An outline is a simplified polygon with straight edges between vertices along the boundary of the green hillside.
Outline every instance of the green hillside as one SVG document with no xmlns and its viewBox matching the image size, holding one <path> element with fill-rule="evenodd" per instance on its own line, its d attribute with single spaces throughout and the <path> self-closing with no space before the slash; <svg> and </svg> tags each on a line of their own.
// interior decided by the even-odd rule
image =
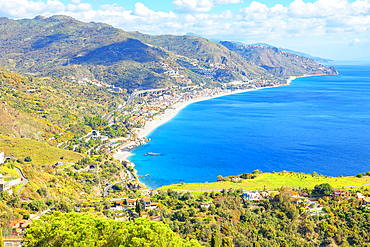
<svg viewBox="0 0 370 247">
<path fill-rule="evenodd" d="M 160 49 L 152 48 L 132 38 L 125 32 L 106 24 L 98 23 L 84 23 L 67 16 L 53 16 L 49 18 L 39 17 L 32 19 L 12 20 L 5 18 L 0 18 L 0 52 L 1 56 L 0 65 L 7 68 L 26 74 L 42 76 L 49 76 L 69 78 L 73 77 L 86 77 L 103 81 L 110 84 L 120 85 L 125 87 L 152 86 L 164 79 L 162 75 L 153 72 L 152 68 L 156 67 L 156 63 L 168 57 L 168 53 Z"/>
<path fill-rule="evenodd" d="M 262 76 L 266 74 L 265 70 L 252 64 L 247 60 L 243 59 L 240 55 L 219 44 L 203 38 L 195 36 L 179 36 L 167 35 L 153 36 L 147 35 L 137 32 L 130 32 L 131 35 L 143 42 L 164 48 L 165 49 L 179 55 L 194 59 L 202 65 L 209 67 L 210 64 L 222 64 L 231 68 L 235 71 L 234 75 L 236 79 L 244 79 L 253 78 L 257 76 Z"/>
<path fill-rule="evenodd" d="M 281 172 L 277 173 L 264 173 L 256 175 L 256 177 L 252 179 L 243 179 L 239 182 L 235 182 L 231 181 L 232 177 L 241 177 L 237 176 L 227 177 L 218 182 L 206 183 L 184 183 L 173 185 L 163 186 L 157 190 L 164 190 L 171 189 L 181 191 L 219 191 L 223 189 L 229 189 L 229 188 L 246 190 L 261 189 L 275 189 L 280 188 L 283 186 L 293 188 L 313 188 L 315 185 L 323 183 L 328 183 L 334 187 L 359 186 L 369 183 L 369 177 L 365 176 L 357 177 L 353 176 L 343 177 L 334 177 L 301 173 L 285 172 Z"/>
<path fill-rule="evenodd" d="M 244 79 L 262 75 L 267 72 L 262 69 L 251 65 L 235 53 L 216 43 L 197 37 L 192 37 L 188 39 L 178 36 L 158 36 L 158 43 L 138 38 L 137 33 L 129 33 L 106 24 L 93 22 L 87 23 L 81 22 L 67 16 L 54 16 L 47 18 L 39 16 L 33 19 L 12 20 L 7 18 L 0 18 L 0 66 L 28 75 L 57 77 L 70 80 L 74 77 L 79 78 L 86 77 L 129 89 L 140 88 L 151 88 L 177 85 L 180 79 L 190 79 L 197 83 L 205 83 L 213 81 L 198 72 L 202 67 L 194 68 L 183 62 L 184 58 L 179 59 L 177 55 L 186 56 L 201 61 L 203 66 L 207 66 L 211 63 L 220 63 L 228 66 L 225 71 L 217 72 L 222 75 L 212 79 L 222 79 L 226 81 L 231 81 L 237 79 Z M 182 77 L 176 78 L 169 76 L 164 73 L 169 68 L 180 70 Z M 170 67 L 163 69 L 162 62 L 167 62 Z"/>
<path fill-rule="evenodd" d="M 66 131 L 76 134 L 83 135 L 90 131 L 90 127 L 84 125 L 85 117 L 93 117 L 101 115 L 116 108 L 119 104 L 123 104 L 127 98 L 129 94 L 116 94 L 108 92 L 105 88 L 89 85 L 79 85 L 75 82 L 47 77 L 42 78 L 27 76 L 23 76 L 5 69 L 0 69 L 0 98 L 1 102 L 0 113 L 0 134 L 11 135 L 18 137 L 24 136 L 25 137 L 41 139 L 48 139 Z"/>
</svg>

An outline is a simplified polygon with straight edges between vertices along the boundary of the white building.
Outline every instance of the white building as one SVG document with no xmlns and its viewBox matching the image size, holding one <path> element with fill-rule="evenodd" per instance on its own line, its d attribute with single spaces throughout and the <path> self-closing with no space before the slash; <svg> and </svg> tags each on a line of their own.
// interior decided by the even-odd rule
<svg viewBox="0 0 370 247">
<path fill-rule="evenodd" d="M 0 192 L 3 191 L 7 191 L 11 196 L 13 192 L 11 186 L 9 182 L 4 180 L 4 178 L 2 174 L 0 174 Z"/>
<path fill-rule="evenodd" d="M 259 192 L 245 192 L 247 193 L 243 193 L 242 197 L 247 200 L 252 201 L 259 201 L 260 197 L 260 196 Z"/>
</svg>

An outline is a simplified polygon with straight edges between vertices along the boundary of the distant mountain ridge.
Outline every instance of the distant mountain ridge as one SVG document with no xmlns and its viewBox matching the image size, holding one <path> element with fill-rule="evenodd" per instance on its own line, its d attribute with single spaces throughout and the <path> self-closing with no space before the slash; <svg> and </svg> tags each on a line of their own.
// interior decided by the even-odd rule
<svg viewBox="0 0 370 247">
<path fill-rule="evenodd" d="M 256 44 L 251 44 L 252 46 L 256 46 L 260 45 L 265 46 L 272 48 L 277 48 L 281 51 L 283 51 L 289 53 L 295 54 L 301 56 L 311 59 L 319 63 L 328 63 L 333 61 L 335 60 L 323 58 L 315 56 L 310 55 L 306 53 L 300 52 L 285 48 L 273 46 L 265 43 L 254 43 Z M 233 42 L 240 45 L 246 45 L 239 42 Z"/>
<path fill-rule="evenodd" d="M 182 36 L 167 35 L 153 36 L 135 32 L 126 32 L 107 24 L 91 22 L 85 23 L 70 17 L 60 15 L 46 18 L 41 16 L 31 19 L 12 20 L 7 18 L 0 18 L 0 66 L 28 75 L 47 76 L 69 79 L 86 77 L 129 89 L 162 87 L 193 83 L 199 84 L 228 82 L 237 80 L 244 81 L 256 78 L 270 78 L 272 74 L 279 76 L 310 74 L 313 70 L 301 68 L 305 66 L 313 66 L 313 68 L 321 68 L 322 73 L 333 74 L 327 69 L 323 69 L 313 61 L 309 63 L 304 59 L 298 59 L 294 56 L 285 56 L 284 63 L 277 58 L 278 53 L 268 59 L 261 59 L 262 49 L 250 50 L 251 54 L 247 56 L 245 52 L 241 52 L 241 47 L 235 47 L 224 42 L 218 43 L 199 37 L 190 35 Z M 273 65 L 278 59 L 282 64 L 278 66 Z"/>
<path fill-rule="evenodd" d="M 311 59 L 282 51 L 275 47 L 270 47 L 262 45 L 239 45 L 231 42 L 225 41 L 221 41 L 220 43 L 229 49 L 241 55 L 245 59 L 252 62 L 257 65 L 265 69 L 269 72 L 277 76 L 301 76 L 306 75 L 325 74 L 334 75 L 338 73 L 334 67 L 326 67 L 318 63 Z"/>
</svg>

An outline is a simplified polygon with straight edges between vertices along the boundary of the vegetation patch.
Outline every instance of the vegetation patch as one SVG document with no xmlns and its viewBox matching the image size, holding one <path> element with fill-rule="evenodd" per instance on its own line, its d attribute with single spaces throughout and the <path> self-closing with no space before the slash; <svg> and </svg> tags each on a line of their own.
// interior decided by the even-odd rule
<svg viewBox="0 0 370 247">
<path fill-rule="evenodd" d="M 314 188 L 318 184 L 328 183 L 333 187 L 359 186 L 369 183 L 370 177 L 366 176 L 358 177 L 359 176 L 334 177 L 319 175 L 315 173 L 311 174 L 288 172 L 281 172 L 277 173 L 262 173 L 252 179 L 241 179 L 240 182 L 232 182 L 230 177 L 226 177 L 226 181 L 222 181 L 210 183 L 180 183 L 182 184 L 163 186 L 157 190 L 165 190 L 169 189 L 191 191 L 217 191 L 230 188 L 247 190 L 254 189 L 275 189 L 284 186 L 292 188 Z"/>
<path fill-rule="evenodd" d="M 58 162 L 76 162 L 84 157 L 83 155 L 78 153 L 67 150 L 60 149 L 49 145 L 48 143 L 26 138 L 18 138 L 0 135 L 0 150 L 4 151 L 6 156 L 14 156 L 14 159 L 18 160 L 23 163 L 26 157 L 30 157 L 32 159 L 31 163 L 42 165 L 43 164 L 54 164 Z"/>
</svg>

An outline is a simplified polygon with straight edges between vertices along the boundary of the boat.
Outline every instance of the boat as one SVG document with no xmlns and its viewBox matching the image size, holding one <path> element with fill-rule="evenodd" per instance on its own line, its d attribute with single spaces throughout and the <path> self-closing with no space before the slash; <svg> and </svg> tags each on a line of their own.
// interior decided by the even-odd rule
<svg viewBox="0 0 370 247">
<path fill-rule="evenodd" d="M 161 153 L 157 153 L 149 152 L 146 154 L 144 155 L 161 155 Z"/>
</svg>

